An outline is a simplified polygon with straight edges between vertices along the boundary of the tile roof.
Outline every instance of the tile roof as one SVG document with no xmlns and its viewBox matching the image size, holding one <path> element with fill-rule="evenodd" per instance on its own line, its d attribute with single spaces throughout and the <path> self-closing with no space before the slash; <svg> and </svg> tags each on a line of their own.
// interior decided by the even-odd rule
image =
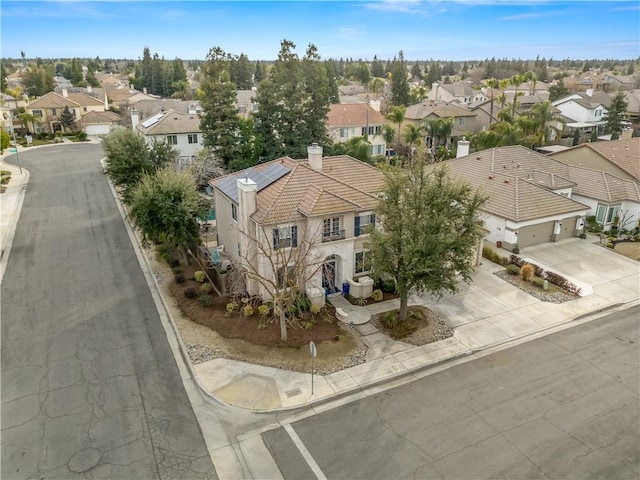
<svg viewBox="0 0 640 480">
<path fill-rule="evenodd" d="M 332 104 L 327 115 L 327 127 L 334 128 L 358 126 L 365 126 L 367 123 L 367 110 L 368 112 L 368 125 L 379 125 L 388 123 L 384 116 L 369 105 L 361 103 L 356 103 L 352 104 Z"/>
<path fill-rule="evenodd" d="M 581 166 L 572 165 L 568 165 L 571 176 L 577 183 L 573 190 L 575 194 L 605 202 L 612 203 L 627 200 L 640 203 L 640 183 L 628 180 L 622 179 L 606 172 Z"/>
<path fill-rule="evenodd" d="M 378 200 L 376 193 L 382 190 L 384 181 L 382 172 L 378 169 L 346 155 L 332 157 L 323 157 L 322 171 L 313 170 L 309 165 L 307 159 L 297 160 L 285 157 L 252 167 L 258 171 L 262 170 L 275 163 L 280 163 L 291 169 L 288 173 L 257 193 L 257 208 L 251 217 L 260 224 L 271 224 L 291 221 L 310 216 L 357 211 L 374 210 Z M 214 187 L 228 179 L 229 175 L 210 180 L 210 184 Z M 245 171 L 229 174 L 237 178 L 243 176 Z"/>
<path fill-rule="evenodd" d="M 550 160 L 549 158 L 520 146 L 490 149 L 447 161 L 452 174 L 466 180 L 489 196 L 484 209 L 488 213 L 517 222 L 521 222 L 556 215 L 583 212 L 589 207 L 550 190 L 573 185 L 572 182 L 557 172 L 569 172 L 567 167 L 554 160 L 560 167 L 550 164 L 540 164 L 545 159 Z M 548 167 L 558 170 L 545 175 L 541 172 Z"/>
<path fill-rule="evenodd" d="M 168 110 L 162 114 L 156 122 L 146 127 L 142 126 L 144 122 L 135 127 L 145 135 L 162 135 L 169 134 L 192 133 L 200 133 L 200 119 L 198 115 L 181 114 L 172 110 Z"/>
<path fill-rule="evenodd" d="M 67 97 L 53 92 L 49 92 L 30 103 L 26 108 L 29 109 L 54 108 L 63 108 L 66 106 L 73 108 L 77 108 L 83 106 L 103 106 L 104 102 L 99 100 L 92 96 L 84 93 L 69 93 Z"/>
<path fill-rule="evenodd" d="M 118 123 L 122 121 L 122 117 L 118 114 L 114 112 L 110 111 L 100 112 L 92 111 L 81 117 L 78 123 L 82 125 L 92 124 L 97 123 Z"/>
<path fill-rule="evenodd" d="M 640 138 L 636 137 L 631 139 L 606 141 L 602 142 L 592 142 L 579 145 L 574 148 L 586 148 L 590 149 L 617 166 L 636 179 L 640 182 Z"/>
<path fill-rule="evenodd" d="M 456 105 L 431 101 L 424 101 L 424 102 L 407 107 L 406 111 L 405 118 L 411 120 L 422 120 L 430 115 L 434 115 L 440 118 L 473 117 L 477 115 L 469 110 Z"/>
</svg>

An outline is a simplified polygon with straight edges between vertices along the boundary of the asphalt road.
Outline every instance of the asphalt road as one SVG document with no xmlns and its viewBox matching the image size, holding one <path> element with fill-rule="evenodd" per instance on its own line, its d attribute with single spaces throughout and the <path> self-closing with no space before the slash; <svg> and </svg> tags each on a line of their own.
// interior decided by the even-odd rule
<svg viewBox="0 0 640 480">
<path fill-rule="evenodd" d="M 21 155 L 22 164 L 32 172 L 2 286 L 1 391 L 1 478 L 108 478 L 131 479 L 172 478 L 217 478 L 183 385 L 158 315 L 99 162 L 102 152 L 100 145 L 82 144 L 37 149 Z"/>
<path fill-rule="evenodd" d="M 263 439 L 286 479 L 324 478 L 337 479 L 483 479 L 502 478 L 587 479 L 636 479 L 640 477 L 640 402 L 639 398 L 640 360 L 640 307 L 636 306 L 573 328 L 457 366 L 404 386 L 265 433 Z"/>
</svg>

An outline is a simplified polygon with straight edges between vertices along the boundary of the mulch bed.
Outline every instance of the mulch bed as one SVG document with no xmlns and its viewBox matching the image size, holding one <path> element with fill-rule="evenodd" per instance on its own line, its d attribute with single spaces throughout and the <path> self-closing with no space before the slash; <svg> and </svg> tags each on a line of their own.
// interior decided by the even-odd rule
<svg viewBox="0 0 640 480">
<path fill-rule="evenodd" d="M 280 340 L 280 326 L 278 321 L 267 322 L 266 328 L 260 328 L 261 324 L 265 323 L 257 312 L 252 316 L 247 318 L 237 313 L 229 314 L 226 310 L 226 306 L 231 300 L 225 297 L 220 297 L 211 292 L 212 304 L 206 307 L 199 304 L 197 296 L 192 299 L 186 298 L 183 293 L 184 289 L 188 287 L 194 287 L 197 291 L 202 284 L 192 279 L 197 268 L 194 264 L 182 268 L 186 281 L 178 285 L 174 280 L 170 282 L 169 288 L 176 300 L 181 311 L 194 322 L 212 329 L 224 338 L 233 339 L 241 339 L 256 345 L 290 347 L 298 347 L 309 344 L 311 340 L 317 342 L 337 340 L 339 335 L 343 334 L 338 325 L 333 307 L 328 303 L 323 312 L 315 316 L 316 324 L 308 330 L 301 328 L 288 328 L 288 339 L 285 343 Z"/>
<path fill-rule="evenodd" d="M 381 331 L 395 340 L 402 340 L 407 343 L 415 345 L 423 345 L 448 338 L 453 335 L 453 330 L 441 319 L 433 312 L 425 307 L 417 306 L 408 307 L 409 314 L 407 320 L 401 322 L 397 320 L 393 326 L 385 321 L 385 317 L 391 314 L 397 318 L 400 309 L 375 316 L 372 323 Z"/>
</svg>

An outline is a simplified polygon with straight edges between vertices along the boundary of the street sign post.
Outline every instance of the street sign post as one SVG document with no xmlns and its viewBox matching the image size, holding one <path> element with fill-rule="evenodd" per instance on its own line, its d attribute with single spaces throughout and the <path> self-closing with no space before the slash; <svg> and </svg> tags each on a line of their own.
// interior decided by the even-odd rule
<svg viewBox="0 0 640 480">
<path fill-rule="evenodd" d="M 313 380 L 314 376 L 314 358 L 316 358 L 317 354 L 317 348 L 314 342 L 312 341 L 311 340 L 309 344 L 311 356 L 311 395 L 313 395 L 314 391 L 314 384 Z"/>
</svg>

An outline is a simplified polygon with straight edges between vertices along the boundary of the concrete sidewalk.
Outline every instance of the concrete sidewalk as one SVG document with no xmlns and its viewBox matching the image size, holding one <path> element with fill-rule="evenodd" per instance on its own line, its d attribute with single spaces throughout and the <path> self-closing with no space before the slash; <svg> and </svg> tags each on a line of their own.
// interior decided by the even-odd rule
<svg viewBox="0 0 640 480">
<path fill-rule="evenodd" d="M 265 367 L 220 358 L 193 366 L 200 382 L 210 394 L 228 404 L 255 411 L 273 411 L 309 406 L 342 396 L 357 398 L 365 395 L 364 390 L 387 383 L 401 384 L 415 379 L 415 374 L 440 363 L 479 351 L 539 334 L 590 314 L 605 310 L 640 303 L 640 263 L 617 254 L 597 245 L 597 237 L 590 237 L 586 240 L 574 239 L 527 248 L 520 256 L 581 283 L 587 294 L 574 300 L 560 304 L 547 303 L 537 299 L 494 275 L 501 267 L 486 260 L 478 267 L 472 285 L 463 285 L 458 293 L 438 299 L 415 295 L 410 296 L 410 305 L 423 305 L 436 313 L 454 329 L 454 337 L 419 347 L 389 339 L 369 323 L 355 327 L 369 348 L 366 363 L 324 376 L 314 375 L 313 396 L 311 392 L 311 375 Z M 399 300 L 391 300 L 366 307 L 373 315 L 398 308 Z"/>
</svg>

